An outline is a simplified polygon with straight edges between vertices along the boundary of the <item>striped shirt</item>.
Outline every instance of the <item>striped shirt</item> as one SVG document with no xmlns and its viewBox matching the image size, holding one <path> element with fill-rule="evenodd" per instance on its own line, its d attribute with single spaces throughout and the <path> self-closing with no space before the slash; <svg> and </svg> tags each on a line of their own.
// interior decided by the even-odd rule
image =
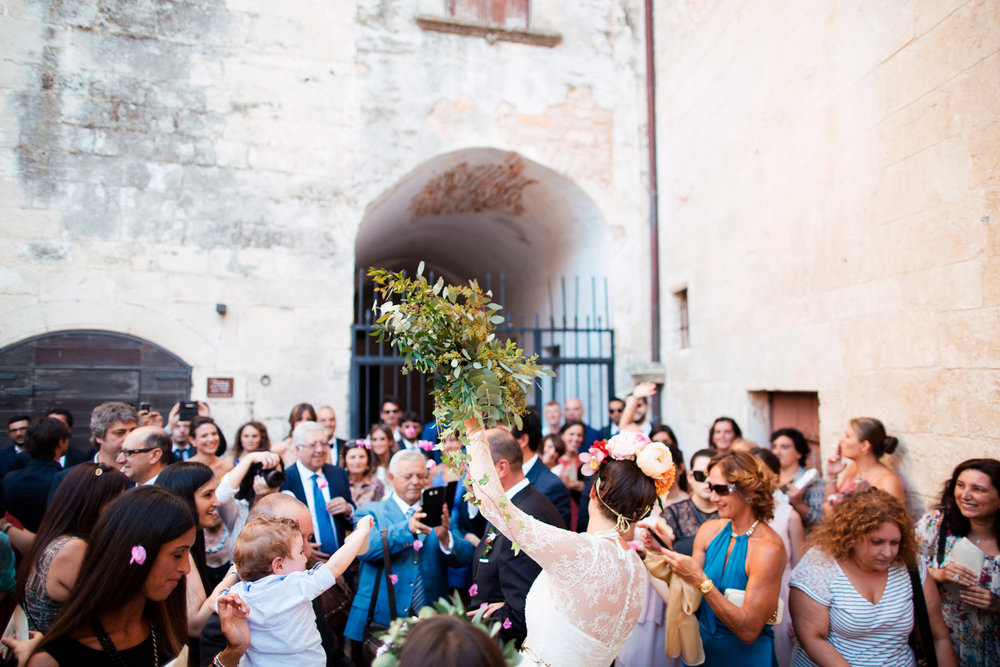
<svg viewBox="0 0 1000 667">
<path fill-rule="evenodd" d="M 836 561 L 820 550 L 813 548 L 808 551 L 792 572 L 790 586 L 799 589 L 818 602 L 829 608 L 829 628 L 827 640 L 852 666 L 893 667 L 914 667 L 916 663 L 912 650 L 908 647 L 908 638 L 914 623 L 912 589 L 909 575 L 905 567 L 896 564 L 889 568 L 886 587 L 878 604 L 873 604 L 858 593 Z M 800 645 L 796 644 L 792 663 L 794 667 L 810 667 L 815 665 Z"/>
</svg>

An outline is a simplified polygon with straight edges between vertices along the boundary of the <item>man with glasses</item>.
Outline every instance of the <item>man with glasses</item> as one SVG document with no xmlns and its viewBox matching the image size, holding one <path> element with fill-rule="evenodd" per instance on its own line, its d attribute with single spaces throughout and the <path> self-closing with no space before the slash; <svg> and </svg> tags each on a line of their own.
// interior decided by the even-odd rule
<svg viewBox="0 0 1000 667">
<path fill-rule="evenodd" d="M 600 439 L 606 440 L 620 432 L 620 419 L 625 406 L 624 400 L 617 397 L 613 397 L 609 400 L 608 409 L 609 423 L 601 430 Z"/>
<path fill-rule="evenodd" d="M 137 485 L 152 485 L 169 460 L 171 445 L 171 439 L 164 429 L 156 426 L 144 426 L 136 429 L 127 435 L 119 451 L 117 461 L 120 466 L 121 472 Z"/>
<path fill-rule="evenodd" d="M 92 437 L 90 442 L 95 447 L 92 462 L 102 463 L 117 470 L 122 466 L 118 461 L 120 449 L 125 439 L 137 426 L 138 415 L 136 409 L 130 405 L 119 401 L 110 401 L 101 404 L 94 408 L 91 414 L 90 425 Z M 49 493 L 50 498 L 70 468 L 58 472 L 53 480 Z"/>
<path fill-rule="evenodd" d="M 286 470 L 286 480 L 282 488 L 307 505 L 313 522 L 313 534 L 319 543 L 313 545 L 324 559 L 331 554 L 342 544 L 347 530 L 353 527 L 352 519 L 354 510 L 347 474 L 343 468 L 326 463 L 329 452 L 326 431 L 323 426 L 314 421 L 304 421 L 296 424 L 292 437 L 297 457 L 297 461 Z"/>
</svg>

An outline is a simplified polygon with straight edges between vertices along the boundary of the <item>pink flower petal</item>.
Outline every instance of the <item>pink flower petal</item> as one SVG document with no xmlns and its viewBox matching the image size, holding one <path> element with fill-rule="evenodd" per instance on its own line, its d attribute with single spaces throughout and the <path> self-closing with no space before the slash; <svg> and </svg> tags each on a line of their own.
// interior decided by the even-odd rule
<svg viewBox="0 0 1000 667">
<path fill-rule="evenodd" d="M 421 541 L 417 540 L 415 540 L 413 544 L 413 547 L 414 551 L 420 551 L 421 548 L 422 550 L 423 545 Z"/>
<path fill-rule="evenodd" d="M 641 550 L 642 546 L 640 542 L 638 541 L 633 540 L 626 543 L 632 548 L 637 551 Z"/>
<path fill-rule="evenodd" d="M 468 590 L 470 597 L 475 597 L 478 593 L 478 586 L 474 583 Z"/>
<path fill-rule="evenodd" d="M 143 546 L 137 545 L 132 547 L 131 552 L 131 558 L 129 564 L 134 564 L 143 565 L 146 559 L 147 554 Z"/>
<path fill-rule="evenodd" d="M 479 608 L 479 609 L 483 609 L 489 606 L 487 602 L 482 602 Z"/>
<path fill-rule="evenodd" d="M 427 470 L 430 470 L 434 468 L 436 464 L 433 460 L 429 459 L 428 461 L 427 459 L 426 466 Z"/>
<path fill-rule="evenodd" d="M 398 581 L 398 576 L 395 574 L 391 574 L 390 573 L 389 578 L 392 584 L 395 585 Z"/>
<path fill-rule="evenodd" d="M 509 618 L 504 620 L 502 625 L 503 629 L 507 630 L 511 628 L 512 624 Z"/>
</svg>

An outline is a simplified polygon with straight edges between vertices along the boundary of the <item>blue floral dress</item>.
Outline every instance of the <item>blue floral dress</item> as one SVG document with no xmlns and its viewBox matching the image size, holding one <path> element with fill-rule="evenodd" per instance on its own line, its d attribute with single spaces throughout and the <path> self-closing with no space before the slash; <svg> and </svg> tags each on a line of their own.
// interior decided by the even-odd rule
<svg viewBox="0 0 1000 667">
<path fill-rule="evenodd" d="M 956 584 L 939 584 L 944 619 L 950 630 L 952 640 L 959 664 L 965 667 L 994 667 L 1000 664 L 1000 616 L 965 604 L 960 597 L 961 587 Z M 924 563 L 929 567 L 939 568 L 951 560 L 950 555 L 955 544 L 961 537 L 946 535 L 943 559 L 939 562 L 937 557 L 938 537 L 942 519 L 940 510 L 923 515 L 916 525 L 916 531 Z M 989 590 L 994 597 L 1000 596 L 1000 556 L 985 558 L 978 585 Z"/>
</svg>

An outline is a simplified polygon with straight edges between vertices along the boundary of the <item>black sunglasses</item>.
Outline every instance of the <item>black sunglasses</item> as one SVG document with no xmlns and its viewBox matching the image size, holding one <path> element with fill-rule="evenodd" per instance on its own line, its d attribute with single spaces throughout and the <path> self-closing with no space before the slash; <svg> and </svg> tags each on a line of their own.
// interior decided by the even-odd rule
<svg viewBox="0 0 1000 667">
<path fill-rule="evenodd" d="M 736 487 L 734 483 L 720 484 L 713 484 L 709 483 L 708 486 L 709 490 L 720 496 L 725 496 L 729 495 L 735 491 Z"/>
<path fill-rule="evenodd" d="M 695 481 L 701 483 L 705 482 L 707 478 L 707 473 L 704 471 L 697 470 L 692 472 L 692 475 Z"/>
</svg>

